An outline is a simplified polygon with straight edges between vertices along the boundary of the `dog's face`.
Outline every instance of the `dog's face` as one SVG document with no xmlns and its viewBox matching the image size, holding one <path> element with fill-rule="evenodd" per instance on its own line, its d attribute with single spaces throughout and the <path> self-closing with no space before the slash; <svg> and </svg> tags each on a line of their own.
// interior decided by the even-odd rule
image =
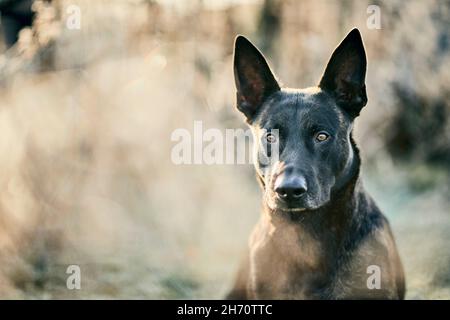
<svg viewBox="0 0 450 320">
<path fill-rule="evenodd" d="M 303 89 L 281 89 L 262 54 L 246 39 L 240 35 L 236 40 L 235 47 L 234 68 L 237 91 L 237 108 L 245 115 L 254 135 L 255 155 L 255 168 L 264 187 L 264 198 L 268 206 L 274 210 L 293 211 L 313 210 L 319 208 L 328 202 L 333 192 L 345 183 L 352 169 L 354 154 L 351 138 L 351 134 L 353 122 L 367 101 L 364 81 L 366 68 L 366 59 L 361 37 L 358 30 L 353 29 L 333 53 L 318 87 Z"/>
</svg>

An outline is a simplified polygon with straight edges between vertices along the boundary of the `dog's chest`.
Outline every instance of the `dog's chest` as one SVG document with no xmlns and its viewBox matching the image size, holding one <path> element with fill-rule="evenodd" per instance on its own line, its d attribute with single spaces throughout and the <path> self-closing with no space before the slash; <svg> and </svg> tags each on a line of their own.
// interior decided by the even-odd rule
<svg viewBox="0 0 450 320">
<path fill-rule="evenodd" d="M 326 284 L 330 284 L 329 274 L 326 272 L 327 268 L 324 262 L 324 251 L 323 244 L 315 239 L 307 233 L 303 233 L 295 227 L 288 225 L 278 229 L 263 224 L 255 229 L 250 240 L 250 272 L 249 289 L 254 297 L 262 299 L 272 297 L 291 299 L 319 298 L 324 294 L 323 289 Z"/>
</svg>

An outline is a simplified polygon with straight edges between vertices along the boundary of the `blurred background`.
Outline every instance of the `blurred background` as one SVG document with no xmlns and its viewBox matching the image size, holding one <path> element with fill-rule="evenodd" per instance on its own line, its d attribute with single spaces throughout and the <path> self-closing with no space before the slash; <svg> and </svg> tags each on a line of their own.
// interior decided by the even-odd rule
<svg viewBox="0 0 450 320">
<path fill-rule="evenodd" d="M 194 121 L 201 120 L 204 128 L 245 128 L 242 117 L 234 108 L 235 92 L 231 65 L 234 36 L 245 34 L 264 52 L 282 82 L 289 87 L 306 87 L 317 83 L 332 51 L 352 27 L 359 27 L 364 39 L 368 58 L 367 86 L 369 102 L 357 122 L 355 136 L 362 150 L 364 183 L 391 222 L 407 275 L 407 299 L 450 299 L 450 121 L 450 1 L 310 0 L 213 0 L 209 1 L 77 0 L 1 0 L 0 93 L 0 298 L 11 299 L 221 298 L 230 287 L 250 232 L 259 217 L 260 191 L 251 165 L 174 165 L 170 157 L 173 145 L 169 135 L 177 128 L 192 130 Z M 67 290 L 65 269 L 73 263 L 81 267 L 81 290 Z M 368 28 L 368 5 L 376 5 L 380 8 L 381 29 Z"/>
</svg>

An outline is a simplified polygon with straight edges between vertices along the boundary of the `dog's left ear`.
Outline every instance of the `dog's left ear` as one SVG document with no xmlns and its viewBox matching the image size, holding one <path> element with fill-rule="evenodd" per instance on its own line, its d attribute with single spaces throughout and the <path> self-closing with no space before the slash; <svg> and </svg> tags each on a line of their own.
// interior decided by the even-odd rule
<svg viewBox="0 0 450 320">
<path fill-rule="evenodd" d="M 267 62 L 262 53 L 248 40 L 242 36 L 238 36 L 235 41 L 234 56 L 234 74 L 237 93 L 237 108 L 247 117 L 247 121 L 251 121 L 265 100 L 272 94 L 280 90 L 280 87 Z"/>
<path fill-rule="evenodd" d="M 365 83 L 365 76 L 367 64 L 365 52 L 360 32 L 355 28 L 350 32 L 334 51 L 328 63 L 319 85 L 322 90 L 327 91 L 333 94 L 338 105 L 348 113 L 351 117 L 357 117 L 362 109 L 367 103 L 367 99 Z"/>
</svg>

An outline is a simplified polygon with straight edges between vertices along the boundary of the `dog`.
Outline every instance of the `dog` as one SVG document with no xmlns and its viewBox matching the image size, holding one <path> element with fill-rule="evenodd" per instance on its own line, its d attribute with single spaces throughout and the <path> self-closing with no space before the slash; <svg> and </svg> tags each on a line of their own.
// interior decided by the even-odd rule
<svg viewBox="0 0 450 320">
<path fill-rule="evenodd" d="M 367 60 L 361 35 L 358 29 L 353 29 L 332 53 L 318 86 L 304 89 L 290 89 L 281 87 L 263 55 L 251 42 L 241 35 L 236 37 L 234 52 L 234 74 L 237 93 L 237 109 L 243 113 L 253 133 L 255 152 L 255 170 L 263 191 L 262 216 L 250 236 L 248 251 L 240 267 L 233 287 L 226 298 L 231 299 L 405 299 L 405 284 L 403 268 L 389 223 L 368 193 L 364 190 L 359 173 L 361 162 L 358 149 L 352 136 L 353 123 L 367 102 L 365 79 Z M 277 161 L 267 161 L 271 147 L 277 145 Z"/>
</svg>

